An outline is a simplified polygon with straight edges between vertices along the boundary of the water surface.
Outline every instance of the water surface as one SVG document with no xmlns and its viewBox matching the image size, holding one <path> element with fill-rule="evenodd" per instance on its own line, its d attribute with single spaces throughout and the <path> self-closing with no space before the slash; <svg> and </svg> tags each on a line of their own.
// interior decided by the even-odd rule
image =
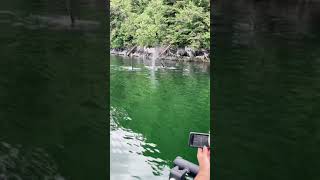
<svg viewBox="0 0 320 180">
<path fill-rule="evenodd" d="M 169 62 L 159 63 L 161 62 L 144 59 L 132 59 L 115 56 L 111 56 L 111 70 L 110 74 L 111 78 L 110 92 L 111 96 L 111 149 L 110 153 L 111 161 L 111 179 L 168 179 L 169 169 L 172 168 L 172 162 L 176 156 L 180 156 L 197 164 L 196 155 L 196 149 L 188 148 L 188 137 L 190 131 L 204 132 L 208 132 L 210 128 L 210 116 L 209 112 L 210 90 L 209 65 L 201 63 L 195 64 L 189 63 Z"/>
<path fill-rule="evenodd" d="M 214 65 L 214 126 L 216 130 L 215 145 L 216 154 L 215 179 L 255 180 L 260 179 L 288 179 L 292 180 L 305 179 L 319 179 L 320 123 L 319 119 L 320 99 L 320 55 L 319 12 L 320 4 L 315 1 L 259 1 L 230 1 L 219 1 L 216 5 L 215 23 L 216 31 L 216 51 Z"/>
<path fill-rule="evenodd" d="M 70 180 L 107 179 L 108 165 L 108 135 L 109 128 L 107 98 L 107 55 L 104 50 L 106 34 L 102 25 L 92 28 L 91 23 L 71 28 L 65 6 L 65 1 L 32 0 L 28 1 L 14 0 L 12 1 L 1 1 L 0 12 L 0 119 L 0 179 L 46 180 Z M 82 20 L 94 21 L 98 24 L 102 24 L 100 20 L 101 16 L 104 12 L 96 2 L 81 1 L 81 7 L 77 7 L 77 19 Z"/>
</svg>

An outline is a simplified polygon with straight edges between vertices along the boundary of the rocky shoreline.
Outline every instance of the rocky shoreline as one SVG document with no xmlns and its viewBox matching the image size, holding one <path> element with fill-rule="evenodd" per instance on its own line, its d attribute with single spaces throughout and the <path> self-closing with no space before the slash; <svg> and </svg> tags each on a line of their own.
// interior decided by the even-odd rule
<svg viewBox="0 0 320 180">
<path fill-rule="evenodd" d="M 209 51 L 204 49 L 196 50 L 193 49 L 188 47 L 182 48 L 160 47 L 150 47 L 152 48 L 147 47 L 135 46 L 136 47 L 127 48 L 123 48 L 111 49 L 110 52 L 111 54 L 116 55 L 132 57 L 140 57 L 150 59 L 154 58 L 164 60 L 180 61 L 193 62 L 210 62 L 209 56 L 210 52 Z"/>
</svg>

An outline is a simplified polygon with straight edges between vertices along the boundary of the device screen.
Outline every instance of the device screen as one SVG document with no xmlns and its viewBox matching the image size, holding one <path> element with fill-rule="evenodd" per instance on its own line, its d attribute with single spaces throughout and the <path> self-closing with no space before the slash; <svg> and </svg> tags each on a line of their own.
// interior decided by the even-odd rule
<svg viewBox="0 0 320 180">
<path fill-rule="evenodd" d="M 190 140 L 189 145 L 193 147 L 200 147 L 207 146 L 207 147 L 209 146 L 208 141 L 208 139 L 209 135 L 205 134 L 199 134 L 193 133 L 195 134 L 190 134 Z"/>
</svg>

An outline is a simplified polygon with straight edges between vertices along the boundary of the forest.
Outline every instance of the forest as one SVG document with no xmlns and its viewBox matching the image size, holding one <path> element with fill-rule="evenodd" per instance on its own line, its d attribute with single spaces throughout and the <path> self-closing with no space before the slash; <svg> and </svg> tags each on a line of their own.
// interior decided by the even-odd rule
<svg viewBox="0 0 320 180">
<path fill-rule="evenodd" d="M 166 46 L 170 45 L 173 47 L 189 47 L 195 49 L 209 49 L 210 43 L 210 0 L 111 0 L 110 7 L 110 38 L 111 48 L 125 48 L 135 46 L 153 47 L 158 46 Z"/>
</svg>

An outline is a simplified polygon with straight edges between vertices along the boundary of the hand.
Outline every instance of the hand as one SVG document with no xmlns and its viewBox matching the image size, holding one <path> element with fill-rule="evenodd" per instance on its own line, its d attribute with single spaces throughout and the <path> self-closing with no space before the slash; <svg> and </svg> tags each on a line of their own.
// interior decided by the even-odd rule
<svg viewBox="0 0 320 180">
<path fill-rule="evenodd" d="M 196 177 L 195 176 L 195 180 L 210 180 L 210 149 L 209 149 L 206 147 L 202 148 L 198 148 L 197 158 L 199 163 L 199 171 Z"/>
</svg>

